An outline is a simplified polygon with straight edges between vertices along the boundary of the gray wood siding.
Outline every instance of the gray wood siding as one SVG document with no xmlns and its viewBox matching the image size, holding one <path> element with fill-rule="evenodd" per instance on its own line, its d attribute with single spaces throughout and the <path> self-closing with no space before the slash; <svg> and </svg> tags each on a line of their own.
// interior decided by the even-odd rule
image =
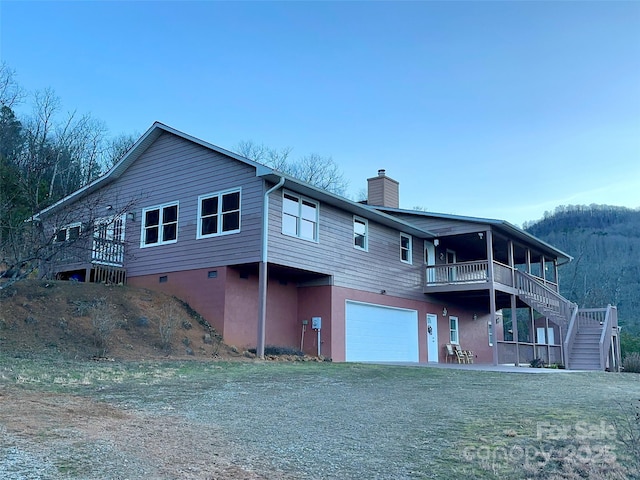
<svg viewBox="0 0 640 480">
<path fill-rule="evenodd" d="M 121 205 L 129 199 L 136 198 L 135 221 L 126 221 L 126 265 L 128 276 L 134 276 L 259 261 L 260 256 L 261 234 L 260 236 L 263 183 L 261 179 L 255 177 L 255 168 L 168 133 L 163 133 L 149 148 L 121 177 L 107 188 L 108 192 L 104 197 L 104 201 L 112 201 Z M 198 220 L 198 196 L 241 187 L 241 232 L 202 239 L 196 239 Z M 142 217 L 142 208 L 164 204 L 171 202 L 179 202 L 177 243 L 140 248 Z"/>
<path fill-rule="evenodd" d="M 270 194 L 269 213 L 269 262 L 332 275 L 334 285 L 379 293 L 383 290 L 389 295 L 420 300 L 424 300 L 423 287 L 423 240 L 412 236 L 413 265 L 400 262 L 400 231 L 368 221 L 368 251 L 357 250 L 353 245 L 353 215 L 319 202 L 319 239 L 317 243 L 282 234 L 282 189 Z"/>
</svg>

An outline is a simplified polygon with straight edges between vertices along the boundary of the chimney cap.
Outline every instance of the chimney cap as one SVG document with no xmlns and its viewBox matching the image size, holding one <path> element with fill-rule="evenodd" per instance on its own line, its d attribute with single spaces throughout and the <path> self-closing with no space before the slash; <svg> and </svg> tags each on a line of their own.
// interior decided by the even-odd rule
<svg viewBox="0 0 640 480">
<path fill-rule="evenodd" d="M 379 169 L 378 172 L 378 176 L 382 176 L 381 177 L 386 175 L 386 170 L 384 169 Z"/>
</svg>

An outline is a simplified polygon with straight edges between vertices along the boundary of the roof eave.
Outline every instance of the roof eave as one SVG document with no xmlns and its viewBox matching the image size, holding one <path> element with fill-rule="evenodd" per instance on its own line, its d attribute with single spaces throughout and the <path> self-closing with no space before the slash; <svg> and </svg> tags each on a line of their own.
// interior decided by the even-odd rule
<svg viewBox="0 0 640 480">
<path fill-rule="evenodd" d="M 514 236 L 518 237 L 528 243 L 537 244 L 541 250 L 545 250 L 560 260 L 566 260 L 565 264 L 573 260 L 572 256 L 562 251 L 529 233 L 512 224 L 507 221 L 503 220 L 464 216 L 420 211 L 386 207 L 374 207 L 387 211 L 425 216 L 482 224 L 487 224 L 507 231 Z"/>
<path fill-rule="evenodd" d="M 264 167 L 265 169 L 257 171 L 257 176 L 261 177 L 273 183 L 277 183 L 280 178 L 285 178 L 286 182 L 284 188 L 288 187 L 297 192 L 308 196 L 351 213 L 412 235 L 422 238 L 434 238 L 437 236 L 432 232 L 418 228 L 410 223 L 371 207 L 354 201 L 299 180 L 286 174 Z"/>
</svg>

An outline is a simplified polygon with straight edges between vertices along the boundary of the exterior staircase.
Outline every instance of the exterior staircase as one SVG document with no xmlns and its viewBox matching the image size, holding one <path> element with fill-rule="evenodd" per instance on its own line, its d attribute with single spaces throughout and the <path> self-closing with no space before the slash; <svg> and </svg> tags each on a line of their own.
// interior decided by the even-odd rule
<svg viewBox="0 0 640 480">
<path fill-rule="evenodd" d="M 571 369 L 580 370 L 601 370 L 599 342 L 602 334 L 602 326 L 597 327 L 587 327 L 577 330 L 569 356 Z"/>
<path fill-rule="evenodd" d="M 620 366 L 620 357 L 617 315 L 617 308 L 610 306 L 598 309 L 579 309 L 577 305 L 571 302 L 552 289 L 545 285 L 533 276 L 523 272 L 516 271 L 515 279 L 519 297 L 522 301 L 560 327 L 563 335 L 563 355 L 565 367 L 569 369 L 584 370 L 607 370 L 618 371 Z"/>
<path fill-rule="evenodd" d="M 519 298 L 532 308 L 537 311 L 562 328 L 566 332 L 573 317 L 578 307 L 551 288 L 543 284 L 535 277 L 531 275 L 517 270 L 515 278 Z"/>
</svg>

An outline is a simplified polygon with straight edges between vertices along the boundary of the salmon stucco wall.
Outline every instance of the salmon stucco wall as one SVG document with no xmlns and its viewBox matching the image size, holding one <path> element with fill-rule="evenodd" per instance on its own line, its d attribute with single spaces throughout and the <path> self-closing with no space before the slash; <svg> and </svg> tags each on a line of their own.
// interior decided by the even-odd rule
<svg viewBox="0 0 640 480">
<path fill-rule="evenodd" d="M 255 347 L 257 342 L 258 314 L 258 275 L 250 275 L 229 267 L 226 278 L 225 293 L 225 313 L 223 338 L 225 343 L 243 349 L 249 347 Z"/>
<path fill-rule="evenodd" d="M 443 345 L 449 343 L 450 337 L 449 316 L 457 316 L 459 328 L 459 343 L 462 349 L 473 351 L 474 355 L 474 362 L 479 363 L 493 363 L 493 347 L 489 345 L 488 324 L 490 318 L 490 314 L 482 314 L 457 307 L 450 307 L 446 317 L 440 315 L 439 320 L 439 330 L 443 333 L 438 335 L 442 339 L 439 343 Z M 444 347 L 441 353 L 444 354 Z M 501 327 L 501 323 L 497 326 Z M 476 317 L 474 320 L 474 313 Z"/>
<path fill-rule="evenodd" d="M 225 301 L 225 330 L 224 337 L 225 343 L 233 345 L 243 349 L 257 346 L 258 324 L 258 308 L 259 280 L 257 274 L 246 275 L 230 267 L 227 279 Z M 298 296 L 296 283 L 270 278 L 267 285 L 267 313 L 265 327 L 265 345 L 295 347 L 299 342 L 298 314 L 297 310 Z"/>
<path fill-rule="evenodd" d="M 313 355 L 318 355 L 318 335 L 317 331 L 312 329 L 312 317 L 321 317 L 320 342 L 320 354 L 327 358 L 333 358 L 333 354 L 332 333 L 333 329 L 331 299 L 332 286 L 318 286 L 316 287 L 302 287 L 298 289 L 298 315 L 300 322 L 299 329 L 300 337 L 298 340 L 302 345 L 302 349 L 306 354 Z M 302 320 L 307 320 L 308 323 L 305 329 L 304 338 L 302 335 Z"/>
</svg>

